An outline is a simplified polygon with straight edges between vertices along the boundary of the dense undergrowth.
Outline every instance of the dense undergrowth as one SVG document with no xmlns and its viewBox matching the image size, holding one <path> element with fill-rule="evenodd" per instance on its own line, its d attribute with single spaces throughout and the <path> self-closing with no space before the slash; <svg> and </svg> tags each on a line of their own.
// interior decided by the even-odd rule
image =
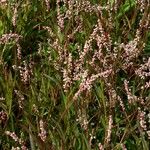
<svg viewBox="0 0 150 150">
<path fill-rule="evenodd" d="M 150 144 L 150 31 L 150 4 L 148 0 L 44 0 L 0 0 L 0 126 L 0 149 L 5 150 L 24 150 L 28 149 L 35 150 L 117 150 L 149 150 Z"/>
</svg>

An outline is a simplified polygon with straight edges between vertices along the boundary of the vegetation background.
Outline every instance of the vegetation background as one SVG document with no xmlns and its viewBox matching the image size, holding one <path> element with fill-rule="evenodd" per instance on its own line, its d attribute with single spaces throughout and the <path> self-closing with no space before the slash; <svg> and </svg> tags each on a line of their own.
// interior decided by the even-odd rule
<svg viewBox="0 0 150 150">
<path fill-rule="evenodd" d="M 150 146 L 150 31 L 150 4 L 149 0 L 31 0 L 0 0 L 0 136 L 0 150 L 7 150 L 65 150 L 149 150 Z"/>
</svg>

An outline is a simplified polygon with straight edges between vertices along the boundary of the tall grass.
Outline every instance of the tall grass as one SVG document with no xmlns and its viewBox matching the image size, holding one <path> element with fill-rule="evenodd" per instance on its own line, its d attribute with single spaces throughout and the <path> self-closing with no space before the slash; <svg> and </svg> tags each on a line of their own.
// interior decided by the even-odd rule
<svg viewBox="0 0 150 150">
<path fill-rule="evenodd" d="M 150 5 L 149 1 L 139 0 L 83 0 L 79 1 L 75 0 L 48 0 L 42 1 L 34 0 L 31 1 L 27 0 L 20 1 L 14 0 L 1 0 L 0 3 L 0 125 L 0 149 L 5 150 L 25 150 L 29 149 L 34 150 L 117 150 L 149 150 L 150 144 L 150 41 L 149 43 L 150 35 Z"/>
</svg>

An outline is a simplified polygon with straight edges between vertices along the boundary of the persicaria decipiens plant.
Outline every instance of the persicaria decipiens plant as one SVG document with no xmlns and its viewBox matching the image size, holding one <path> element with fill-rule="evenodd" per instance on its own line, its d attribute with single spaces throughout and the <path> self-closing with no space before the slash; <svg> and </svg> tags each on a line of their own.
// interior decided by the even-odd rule
<svg viewBox="0 0 150 150">
<path fill-rule="evenodd" d="M 6 122 L 14 117 L 9 117 L 11 108 L 17 111 L 16 105 L 18 105 L 22 116 L 29 111 L 31 115 L 27 115 L 29 119 L 21 119 L 20 122 L 26 120 L 29 122 L 33 119 L 33 125 L 28 126 L 26 122 L 24 130 L 33 129 L 29 134 L 30 138 L 30 144 L 33 145 L 35 139 L 46 144 L 53 136 L 58 138 L 61 134 L 63 137 L 60 143 L 56 140 L 49 142 L 54 146 L 64 144 L 74 139 L 68 139 L 70 126 L 66 127 L 69 123 L 64 123 L 70 120 L 76 124 L 78 129 L 83 133 L 91 148 L 106 149 L 120 148 L 126 149 L 127 138 L 129 134 L 127 130 L 133 134 L 133 131 L 137 136 L 141 135 L 146 140 L 150 139 L 150 123 L 149 119 L 150 91 L 150 57 L 146 52 L 149 34 L 150 24 L 150 2 L 145 0 L 122 1 L 116 0 L 112 1 L 76 0 L 56 0 L 54 1 L 46 0 L 36 3 L 27 1 L 17 2 L 0 1 L 3 5 L 2 9 L 10 9 L 8 18 L 10 26 L 7 30 L 3 26 L 3 33 L 0 37 L 0 46 L 3 50 L 0 54 L 0 65 L 2 65 L 2 74 L 5 80 L 9 78 L 13 85 L 12 92 L 13 94 L 9 97 L 6 96 L 6 92 L 0 91 L 3 93 L 0 97 L 8 99 L 12 99 L 1 112 L 1 122 Z M 9 130 L 4 133 L 15 141 L 19 143 L 19 139 L 13 131 Z M 137 126 L 131 130 L 130 129 L 133 124 Z M 114 148 L 114 141 L 119 144 Z M 59 134 L 53 135 L 60 129 Z M 9 84 L 3 89 L 7 89 L 10 85 Z M 63 130 L 66 134 L 62 134 Z M 15 115 L 20 119 L 20 116 Z M 27 15 L 24 14 L 28 11 Z"/>
</svg>

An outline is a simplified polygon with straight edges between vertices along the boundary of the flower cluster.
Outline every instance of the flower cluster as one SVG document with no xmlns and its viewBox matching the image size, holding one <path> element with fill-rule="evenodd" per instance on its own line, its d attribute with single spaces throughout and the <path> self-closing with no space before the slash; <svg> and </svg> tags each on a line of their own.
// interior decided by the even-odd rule
<svg viewBox="0 0 150 150">
<path fill-rule="evenodd" d="M 12 21 L 13 26 L 15 27 L 17 22 L 18 12 L 17 10 L 18 8 L 17 4 L 18 5 L 17 3 L 14 7 L 13 13 L 14 12 L 13 14 Z"/>
<path fill-rule="evenodd" d="M 25 142 L 15 134 L 15 132 L 6 131 L 5 134 L 11 137 L 14 141 L 19 143 L 21 147 L 21 150 L 28 150 L 26 146 L 25 147 Z M 20 147 L 14 148 L 13 146 L 12 149 L 16 149 L 16 150 L 20 149 Z"/>
<path fill-rule="evenodd" d="M 61 11 L 60 4 L 61 0 L 57 0 L 56 5 L 57 3 L 57 19 L 58 25 L 59 29 L 58 27 L 58 32 L 61 32 L 64 28 L 64 13 L 61 13 Z"/>
<path fill-rule="evenodd" d="M 32 73 L 32 64 L 33 66 L 32 60 L 28 65 L 26 61 L 23 61 L 23 66 L 18 66 L 14 65 L 11 67 L 15 70 L 20 72 L 21 81 L 25 84 L 29 84 L 28 83 L 30 80 Z"/>
<path fill-rule="evenodd" d="M 49 0 L 45 0 L 46 7 L 46 11 L 49 11 L 50 9 L 50 5 Z"/>
<path fill-rule="evenodd" d="M 139 115 L 139 120 L 140 126 L 145 132 L 147 129 L 145 118 L 145 112 L 143 111 L 139 108 L 138 107 Z"/>
<path fill-rule="evenodd" d="M 137 100 L 137 96 L 136 96 L 131 93 L 131 89 L 129 89 L 128 85 L 128 81 L 126 80 L 124 80 L 125 92 L 126 90 L 127 97 L 129 104 L 134 104 Z"/>
<path fill-rule="evenodd" d="M 111 138 L 112 126 L 113 122 L 112 115 L 109 116 L 109 121 L 108 125 L 107 134 L 105 138 L 106 143 L 108 144 L 110 142 Z"/>
<path fill-rule="evenodd" d="M 86 131 L 88 128 L 89 121 L 88 121 L 87 117 L 86 112 L 80 109 L 78 112 L 78 118 L 75 120 L 80 123 L 81 127 Z"/>
<path fill-rule="evenodd" d="M 23 108 L 23 103 L 25 98 L 24 97 L 20 91 L 16 90 L 14 90 L 14 91 L 18 98 L 19 108 L 23 109 L 21 108 Z"/>
<path fill-rule="evenodd" d="M 3 109 L 1 112 L 0 110 L 0 123 L 5 122 L 7 119 L 7 115 L 5 111 L 4 113 Z"/>
<path fill-rule="evenodd" d="M 39 136 L 44 143 L 46 139 L 46 130 L 44 128 L 44 124 L 43 120 L 40 120 L 39 124 L 40 128 L 40 131 Z"/>
<path fill-rule="evenodd" d="M 10 33 L 8 34 L 3 34 L 1 38 L 0 39 L 0 44 L 5 44 L 9 42 L 9 41 L 13 39 L 14 41 L 15 39 L 16 44 L 19 40 L 20 39 L 23 37 L 15 33 Z"/>
<path fill-rule="evenodd" d="M 146 77 L 150 77 L 150 57 L 147 62 L 144 64 L 139 66 L 141 67 L 134 72 L 142 79 L 145 79 Z"/>
</svg>

